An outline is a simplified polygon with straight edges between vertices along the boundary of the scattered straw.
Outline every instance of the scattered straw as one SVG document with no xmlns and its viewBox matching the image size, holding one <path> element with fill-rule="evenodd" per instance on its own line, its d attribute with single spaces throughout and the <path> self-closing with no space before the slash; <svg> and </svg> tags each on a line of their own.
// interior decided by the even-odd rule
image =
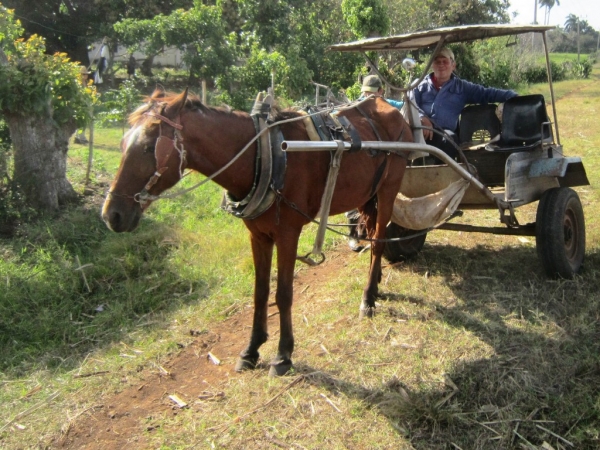
<svg viewBox="0 0 600 450">
<path fill-rule="evenodd" d="M 561 436 L 542 426 L 538 424 L 536 424 L 536 427 L 548 433 L 553 436 L 562 441 L 568 445 L 572 447 L 574 447 L 574 444 L 569 441 Z"/>
<path fill-rule="evenodd" d="M 218 431 L 225 432 L 229 427 L 262 410 L 266 408 L 286 392 L 301 381 L 313 374 L 312 373 L 305 375 L 301 375 L 297 377 L 274 396 L 265 403 L 252 410 L 245 413 L 237 417 L 231 421 L 219 426 L 210 428 L 209 427 L 208 431 Z"/>
<path fill-rule="evenodd" d="M 60 395 L 60 392 L 56 391 L 56 392 L 52 393 L 48 398 L 41 402 L 29 408 L 22 412 L 17 414 L 15 417 L 0 428 L 0 433 L 4 431 L 5 429 L 18 420 L 30 414 L 41 407 L 48 403 L 49 403 Z"/>
</svg>

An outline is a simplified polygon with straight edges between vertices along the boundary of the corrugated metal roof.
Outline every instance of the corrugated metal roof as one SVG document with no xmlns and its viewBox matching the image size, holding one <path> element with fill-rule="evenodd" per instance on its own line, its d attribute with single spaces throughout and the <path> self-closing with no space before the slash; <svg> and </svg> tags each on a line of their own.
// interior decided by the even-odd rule
<svg viewBox="0 0 600 450">
<path fill-rule="evenodd" d="M 373 38 L 329 46 L 328 50 L 341 51 L 381 51 L 410 50 L 428 47 L 437 44 L 443 37 L 446 43 L 462 42 L 494 37 L 515 35 L 533 32 L 541 33 L 555 28 L 556 26 L 530 25 L 485 24 L 487 25 L 471 25 L 441 28 L 394 36 Z"/>
</svg>

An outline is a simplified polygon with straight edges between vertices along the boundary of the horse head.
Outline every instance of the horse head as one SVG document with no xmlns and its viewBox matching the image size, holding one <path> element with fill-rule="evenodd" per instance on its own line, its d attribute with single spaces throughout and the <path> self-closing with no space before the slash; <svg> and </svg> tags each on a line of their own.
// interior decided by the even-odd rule
<svg viewBox="0 0 600 450">
<path fill-rule="evenodd" d="M 145 104 L 129 116 L 129 121 L 132 127 L 124 136 L 121 142 L 122 159 L 115 178 L 109 190 L 102 209 L 102 218 L 110 229 L 116 232 L 133 231 L 137 226 L 143 212 L 157 195 L 176 184 L 180 179 L 186 163 L 181 132 L 180 114 L 187 100 L 187 90 L 177 96 L 165 96 L 161 91 L 155 91 Z"/>
</svg>

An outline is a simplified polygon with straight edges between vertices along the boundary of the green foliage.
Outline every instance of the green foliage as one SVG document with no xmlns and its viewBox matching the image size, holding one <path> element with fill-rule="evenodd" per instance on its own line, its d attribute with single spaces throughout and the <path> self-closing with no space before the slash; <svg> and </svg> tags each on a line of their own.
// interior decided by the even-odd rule
<svg viewBox="0 0 600 450">
<path fill-rule="evenodd" d="M 380 0 L 342 0 L 342 10 L 345 20 L 356 35 L 360 37 L 366 37 L 381 36 L 386 34 L 390 25 L 390 20 L 384 3 Z"/>
<path fill-rule="evenodd" d="M 279 97 L 292 98 L 298 96 L 308 84 L 312 76 L 305 63 L 296 53 L 289 52 L 290 61 L 283 55 L 278 52 L 268 52 L 254 44 L 244 66 L 231 66 L 226 74 L 218 78 L 218 86 L 223 90 L 219 100 L 232 106 L 237 109 L 248 110 L 257 92 L 267 90 L 271 85 L 271 76 L 274 75 L 277 82 L 275 86 L 275 95 Z"/>
<path fill-rule="evenodd" d="M 0 7 L 0 51 L 5 57 L 5 62 L 0 64 L 0 110 L 13 114 L 50 114 L 58 124 L 73 121 L 80 126 L 89 121 L 89 105 L 95 101 L 95 89 L 91 86 L 82 86 L 80 82 L 79 65 L 70 61 L 65 53 L 46 54 L 44 39 L 34 34 L 27 39 L 20 38 L 24 31 L 14 19 L 12 11 Z"/>
<path fill-rule="evenodd" d="M 465 44 L 461 45 L 465 52 L 456 52 L 460 55 L 467 54 L 471 55 L 471 63 L 468 70 L 474 75 L 469 80 L 485 86 L 489 86 L 504 89 L 508 89 L 516 87 L 520 81 L 518 76 L 519 70 L 518 66 L 519 58 L 517 46 L 506 46 L 506 39 L 498 38 L 496 39 L 488 39 L 480 41 L 471 45 Z M 460 73 L 463 74 L 464 62 L 460 60 Z"/>
<path fill-rule="evenodd" d="M 592 64 L 589 59 L 585 59 L 580 62 L 575 62 L 573 65 L 571 70 L 574 78 L 585 79 L 589 78 L 592 71 Z"/>
<path fill-rule="evenodd" d="M 99 124 L 106 125 L 113 123 L 124 124 L 129 115 L 138 105 L 141 99 L 141 94 L 133 80 L 125 80 L 120 84 L 118 89 L 112 89 L 103 93 L 94 113 L 95 119 Z"/>
<path fill-rule="evenodd" d="M 537 83 L 543 83 L 547 81 L 547 73 L 546 66 L 536 65 L 537 66 L 532 66 L 528 68 L 522 73 L 523 79 L 526 83 L 530 84 Z"/>
<path fill-rule="evenodd" d="M 10 149 L 12 144 L 10 136 L 10 131 L 7 124 L 4 120 L 0 119 L 0 154 L 7 153 Z M 0 169 L 4 167 L 0 165 Z M 0 170 L 0 176 L 2 171 Z"/>
<path fill-rule="evenodd" d="M 293 41 L 293 36 L 292 29 L 289 22 L 289 16 L 293 11 L 293 6 L 299 6 L 302 10 L 305 5 L 305 1 L 301 0 L 292 2 L 284 0 L 238 0 L 239 11 L 244 23 L 238 32 L 245 35 L 250 36 L 258 40 L 265 49 L 271 49 L 280 45 L 287 45 Z"/>
<path fill-rule="evenodd" d="M 197 1 L 192 9 L 186 10 L 178 9 L 167 15 L 158 15 L 151 19 L 141 20 L 125 19 L 115 24 L 114 29 L 120 41 L 128 47 L 130 51 L 139 50 L 148 55 L 156 55 L 163 51 L 165 47 L 172 46 L 184 51 L 184 60 L 190 69 L 190 74 L 197 77 L 207 79 L 215 77 L 225 71 L 234 61 L 235 49 L 235 35 L 226 34 L 226 23 L 222 20 L 220 7 L 214 6 L 206 6 Z"/>
<path fill-rule="evenodd" d="M 436 26 L 477 24 L 488 23 L 505 23 L 509 22 L 507 10 L 508 5 L 505 1 L 493 0 L 466 1 L 462 0 L 441 0 L 432 7 L 429 12 Z"/>
</svg>

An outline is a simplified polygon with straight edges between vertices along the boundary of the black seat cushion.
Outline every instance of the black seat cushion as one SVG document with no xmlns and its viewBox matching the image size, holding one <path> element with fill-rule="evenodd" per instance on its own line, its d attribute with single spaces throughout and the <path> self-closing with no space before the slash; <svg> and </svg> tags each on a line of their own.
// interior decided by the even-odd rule
<svg viewBox="0 0 600 450">
<path fill-rule="evenodd" d="M 490 149 L 503 151 L 528 150 L 538 145 L 543 141 L 552 137 L 550 126 L 543 95 L 538 94 L 515 97 L 505 102 L 502 117 L 502 129 L 500 139 L 495 145 L 490 147 Z"/>
</svg>

